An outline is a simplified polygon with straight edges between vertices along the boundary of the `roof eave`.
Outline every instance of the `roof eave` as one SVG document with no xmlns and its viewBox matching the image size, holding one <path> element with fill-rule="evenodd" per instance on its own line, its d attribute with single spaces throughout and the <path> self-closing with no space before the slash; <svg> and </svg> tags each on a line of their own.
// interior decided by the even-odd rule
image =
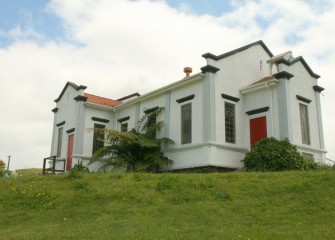
<svg viewBox="0 0 335 240">
<path fill-rule="evenodd" d="M 86 101 L 88 102 L 84 102 L 84 105 L 91 107 L 98 108 L 105 110 L 109 110 L 110 111 L 114 109 L 116 107 L 114 106 L 110 106 L 102 105 L 90 102 Z"/>
<path fill-rule="evenodd" d="M 204 78 L 204 74 L 202 73 L 198 73 L 186 78 L 184 78 L 178 81 L 155 90 L 148 93 L 140 96 L 136 98 L 120 104 L 114 107 L 117 109 L 118 108 L 122 108 L 135 103 L 138 102 L 154 97 L 158 95 L 167 91 L 171 91 L 172 90 L 192 83 L 198 81 L 202 80 Z"/>
<path fill-rule="evenodd" d="M 272 80 L 265 82 L 257 83 L 259 84 L 249 85 L 244 87 L 239 90 L 241 94 L 246 94 L 260 90 L 266 88 L 277 86 L 279 81 L 276 79 L 272 79 Z"/>
</svg>

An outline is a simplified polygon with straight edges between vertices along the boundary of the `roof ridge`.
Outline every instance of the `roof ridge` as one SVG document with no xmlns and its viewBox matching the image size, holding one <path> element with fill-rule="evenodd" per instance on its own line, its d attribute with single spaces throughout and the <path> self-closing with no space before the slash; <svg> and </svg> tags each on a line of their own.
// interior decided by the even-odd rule
<svg viewBox="0 0 335 240">
<path fill-rule="evenodd" d="M 253 46 L 257 45 L 261 45 L 263 48 L 267 53 L 270 57 L 273 57 L 273 55 L 272 53 L 265 44 L 262 40 L 258 40 L 258 41 L 251 43 L 241 47 L 225 53 L 220 55 L 215 55 L 209 52 L 202 55 L 202 57 L 207 58 L 209 58 L 217 61 L 218 60 L 228 57 L 235 54 L 243 51 Z"/>
</svg>

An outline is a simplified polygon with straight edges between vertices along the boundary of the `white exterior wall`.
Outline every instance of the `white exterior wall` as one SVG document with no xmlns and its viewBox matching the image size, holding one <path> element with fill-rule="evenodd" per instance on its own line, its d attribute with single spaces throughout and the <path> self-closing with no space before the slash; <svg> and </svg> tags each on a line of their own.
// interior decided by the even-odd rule
<svg viewBox="0 0 335 240">
<path fill-rule="evenodd" d="M 243 119 L 244 121 L 245 131 L 242 136 L 244 137 L 245 145 L 243 146 L 249 149 L 250 149 L 250 119 L 266 116 L 267 133 L 267 137 L 271 137 L 275 135 L 273 128 L 274 127 L 273 118 L 274 110 L 272 105 L 271 107 L 271 101 L 270 89 L 264 88 L 262 89 L 245 95 L 243 103 L 244 107 L 244 113 L 245 117 Z M 247 115 L 245 112 L 261 108 L 263 108 L 264 107 L 269 107 L 269 110 L 265 112 L 260 113 L 251 115 Z"/>
<path fill-rule="evenodd" d="M 65 124 L 59 127 L 55 126 L 54 129 L 54 135 L 53 133 L 54 139 L 53 144 L 51 152 L 51 156 L 53 155 L 57 155 L 58 135 L 58 129 L 63 127 L 63 133 L 61 153 L 61 159 L 66 159 L 67 153 L 68 135 L 72 134 L 74 133 L 67 134 L 67 130 L 74 128 L 78 129 L 77 128 L 76 114 L 77 112 L 78 104 L 73 98 L 79 95 L 83 90 L 78 91 L 74 89 L 70 86 L 68 86 L 62 97 L 59 102 L 57 102 L 56 106 L 58 110 L 55 114 L 55 124 L 65 121 Z"/>
<path fill-rule="evenodd" d="M 196 144 L 202 143 L 203 137 L 203 129 L 202 106 L 202 100 L 203 102 L 202 93 L 202 81 L 201 81 L 175 90 L 171 92 L 170 103 L 170 128 L 169 126 L 170 131 L 169 136 L 175 143 L 172 148 L 174 148 L 190 146 Z M 192 105 L 192 143 L 186 144 L 181 144 L 181 107 L 189 103 L 193 104 Z M 176 100 L 185 97 L 192 95 L 193 94 L 196 96 L 192 99 L 181 103 L 177 103 Z"/>
<path fill-rule="evenodd" d="M 289 80 L 291 105 L 291 119 L 293 127 L 291 143 L 296 144 L 300 152 L 313 154 L 316 161 L 324 161 L 324 155 L 325 151 L 321 149 L 319 128 L 317 108 L 317 101 L 315 92 L 313 86 L 317 85 L 317 79 L 313 78 L 308 72 L 300 61 L 290 66 L 283 66 L 283 69 L 293 74 L 295 76 Z M 308 108 L 309 132 L 310 134 L 310 145 L 302 144 L 301 130 L 300 115 L 299 103 L 306 105 Z M 311 100 L 311 102 L 307 103 L 297 99 L 296 94 Z"/>
<path fill-rule="evenodd" d="M 231 144 L 225 142 L 225 129 L 224 118 L 225 114 L 224 105 L 225 101 L 235 104 L 236 116 L 236 144 L 232 145 L 243 147 L 247 147 L 248 143 L 245 136 L 249 136 L 245 124 L 247 117 L 245 113 L 247 111 L 244 105 L 243 95 L 240 94 L 241 87 L 245 86 L 263 77 L 268 76 L 269 72 L 269 67 L 266 62 L 270 57 L 260 45 L 256 45 L 244 51 L 235 54 L 226 58 L 216 61 L 208 59 L 209 64 L 217 67 L 221 70 L 216 73 L 216 86 L 215 90 L 216 102 L 216 131 L 217 143 L 231 145 Z M 222 93 L 242 99 L 238 102 L 234 102 L 221 97 Z M 262 68 L 260 68 L 260 62 L 262 62 Z"/>
<path fill-rule="evenodd" d="M 216 74 L 216 95 L 219 99 L 222 93 L 237 97 L 240 97 L 239 89 L 261 78 L 269 75 L 269 68 L 266 62 L 270 57 L 260 45 L 255 45 L 246 50 L 242 51 L 223 59 L 215 61 L 208 59 L 208 63 L 220 69 Z M 262 69 L 260 69 L 260 61 L 262 61 Z"/>
<path fill-rule="evenodd" d="M 83 151 L 81 154 L 84 159 L 85 157 L 89 158 L 92 156 L 93 144 L 94 124 L 99 124 L 104 125 L 106 129 L 113 129 L 114 122 L 115 120 L 113 116 L 113 113 L 111 109 L 95 108 L 87 104 L 85 104 L 86 113 L 85 116 L 85 126 L 84 130 L 85 132 L 84 134 Z M 111 120 L 107 123 L 105 123 L 97 121 L 92 120 L 92 117 L 94 117 Z M 80 153 L 77 154 L 80 155 Z"/>
<path fill-rule="evenodd" d="M 167 86 L 113 108 L 100 106 L 73 100 L 77 95 L 84 95 L 84 90 L 76 90 L 69 86 L 57 105 L 59 109 L 55 116 L 55 124 L 65 120 L 62 145 L 62 158 L 66 158 L 68 135 L 65 131 L 75 127 L 74 157 L 73 166 L 80 159 L 89 159 L 92 154 L 94 123 L 102 124 L 108 129 L 120 130 L 121 125 L 117 120 L 129 116 L 130 119 L 121 123 L 128 123 L 128 130 L 132 129 L 143 115 L 145 110 L 156 107 L 165 107 L 164 111 L 158 116 L 157 121 L 163 120 L 165 124 L 164 128 L 156 137 L 167 137 L 173 140 L 176 144 L 164 149 L 166 156 L 174 161 L 170 169 L 177 169 L 207 166 L 217 166 L 231 168 L 241 168 L 241 160 L 250 147 L 250 137 L 249 120 L 261 116 L 266 116 L 268 137 L 272 136 L 279 139 L 289 137 L 290 141 L 298 146 L 300 151 L 313 154 L 316 160 L 324 159 L 323 141 L 319 129 L 318 104 L 313 86 L 317 84 L 317 80 L 311 76 L 300 61 L 290 66 L 281 63 L 278 67 L 275 63 L 272 68 L 272 73 L 287 71 L 295 76 L 289 80 L 280 79 L 271 83 L 260 84 L 255 88 L 243 88 L 271 73 L 267 61 L 270 57 L 261 45 L 254 45 L 249 48 L 217 61 L 208 58 L 206 63 L 220 69 L 215 73 L 210 71 L 204 74 L 198 74 Z M 295 95 L 300 95 L 313 101 L 309 104 L 302 102 L 308 106 L 311 145 L 301 145 L 299 102 Z M 225 143 L 225 101 L 235 104 L 236 118 L 236 144 Z M 192 102 L 192 143 L 186 144 L 181 144 L 181 106 Z M 54 127 L 51 155 L 56 155 L 58 127 Z M 258 109 L 264 107 L 269 107 L 268 111 L 248 116 L 247 111 Z M 237 102 L 221 98 L 222 93 L 238 98 L 241 100 Z M 93 121 L 91 117 L 96 117 L 111 120 L 107 123 Z M 194 94 L 194 98 L 181 103 L 175 101 Z M 282 98 L 286 98 L 290 104 L 284 106 Z M 97 170 L 101 166 L 97 164 L 90 169 Z M 82 136 L 81 142 L 76 140 L 77 135 Z M 76 119 L 83 115 L 84 119 Z M 289 109 L 285 113 L 283 109 Z"/>
<path fill-rule="evenodd" d="M 136 105 L 131 105 L 127 107 L 120 109 L 121 110 L 115 112 L 115 123 L 113 127 L 114 130 L 120 131 L 121 129 L 121 124 L 126 123 L 128 123 L 128 131 L 135 127 L 135 123 L 136 125 L 138 121 L 136 114 Z M 130 116 L 129 120 L 121 122 L 121 123 L 118 122 L 118 118 L 119 119 Z"/>
</svg>

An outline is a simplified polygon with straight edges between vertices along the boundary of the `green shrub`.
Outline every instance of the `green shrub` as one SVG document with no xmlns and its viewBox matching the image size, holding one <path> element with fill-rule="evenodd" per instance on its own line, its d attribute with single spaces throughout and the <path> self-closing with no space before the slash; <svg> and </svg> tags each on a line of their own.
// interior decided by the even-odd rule
<svg viewBox="0 0 335 240">
<path fill-rule="evenodd" d="M 88 167 L 84 166 L 82 162 L 83 161 L 78 161 L 78 163 L 74 165 L 73 170 L 77 171 L 78 172 L 89 172 L 89 171 Z"/>
<path fill-rule="evenodd" d="M 79 161 L 78 163 L 74 165 L 74 166 L 70 171 L 68 175 L 68 178 L 71 179 L 78 179 L 82 178 L 84 174 L 89 173 L 89 169 L 85 166 L 83 165 L 82 161 Z"/>
<path fill-rule="evenodd" d="M 5 169 L 6 165 L 4 161 L 2 160 L 0 160 L 0 177 L 4 175 L 5 173 Z"/>
<path fill-rule="evenodd" d="M 0 170 L 5 170 L 5 166 L 6 166 L 5 162 L 2 160 L 0 160 Z"/>
<path fill-rule="evenodd" d="M 242 161 L 247 171 L 274 171 L 297 170 L 306 170 L 315 169 L 316 165 L 313 160 L 304 158 L 298 151 L 296 147 L 290 143 L 287 139 L 283 140 L 278 140 L 274 138 L 265 138 L 253 145 L 250 152 L 247 153 Z"/>
</svg>

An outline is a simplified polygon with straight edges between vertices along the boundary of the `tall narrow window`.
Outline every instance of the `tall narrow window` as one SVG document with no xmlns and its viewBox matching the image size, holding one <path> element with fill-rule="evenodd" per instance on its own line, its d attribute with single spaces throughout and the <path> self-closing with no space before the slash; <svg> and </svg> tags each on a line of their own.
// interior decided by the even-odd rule
<svg viewBox="0 0 335 240">
<path fill-rule="evenodd" d="M 153 113 L 149 113 L 148 116 L 148 129 L 150 128 L 156 123 L 157 117 L 156 113 L 152 112 Z"/>
<path fill-rule="evenodd" d="M 127 132 L 128 130 L 128 123 L 122 123 L 121 126 L 121 132 Z"/>
<path fill-rule="evenodd" d="M 100 124 L 94 124 L 93 144 L 93 149 L 92 153 L 94 154 L 97 150 L 103 147 L 104 145 L 105 131 L 104 133 L 105 126 Z"/>
<path fill-rule="evenodd" d="M 184 144 L 191 143 L 192 141 L 192 106 L 190 102 L 189 104 L 183 105 L 181 108 L 181 143 Z"/>
<path fill-rule="evenodd" d="M 154 111 L 146 112 L 147 120 L 147 128 L 146 130 L 149 135 L 154 138 L 156 138 L 156 127 L 154 127 L 156 123 L 157 119 L 157 114 L 154 109 Z"/>
<path fill-rule="evenodd" d="M 307 105 L 301 104 L 301 103 L 299 104 L 300 114 L 301 131 L 302 139 L 302 143 L 305 144 L 310 144 L 310 140 L 309 125 L 308 113 L 308 109 Z"/>
<path fill-rule="evenodd" d="M 62 127 L 58 129 L 58 136 L 57 151 L 57 158 L 61 157 L 62 144 L 63 132 L 63 127 Z"/>
<path fill-rule="evenodd" d="M 227 102 L 225 102 L 225 141 L 229 143 L 234 143 L 236 142 L 235 125 L 235 105 Z"/>
</svg>

